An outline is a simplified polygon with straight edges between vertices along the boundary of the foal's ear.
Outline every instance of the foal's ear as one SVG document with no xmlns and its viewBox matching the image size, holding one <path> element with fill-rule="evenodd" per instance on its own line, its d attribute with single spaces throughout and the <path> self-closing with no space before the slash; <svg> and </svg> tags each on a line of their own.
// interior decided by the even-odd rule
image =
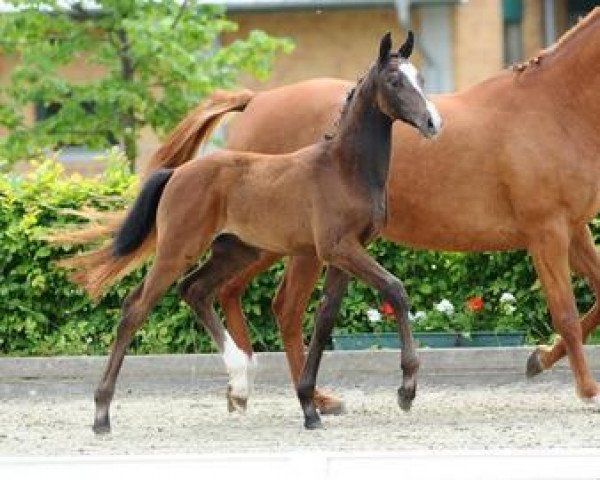
<svg viewBox="0 0 600 480">
<path fill-rule="evenodd" d="M 401 58 L 408 59 L 412 53 L 414 45 L 414 35 L 412 31 L 408 31 L 408 35 L 406 40 L 404 44 L 399 48 L 398 53 Z"/>
<path fill-rule="evenodd" d="M 380 44 L 379 57 L 378 61 L 379 65 L 385 65 L 389 58 L 389 54 L 392 46 L 391 33 L 387 32 L 382 38 Z"/>
</svg>

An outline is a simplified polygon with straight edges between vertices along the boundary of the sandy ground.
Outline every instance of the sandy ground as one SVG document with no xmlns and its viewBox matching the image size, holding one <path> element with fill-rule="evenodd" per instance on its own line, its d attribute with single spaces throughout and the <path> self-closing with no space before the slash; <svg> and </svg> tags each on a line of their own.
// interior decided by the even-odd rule
<svg viewBox="0 0 600 480">
<path fill-rule="evenodd" d="M 290 387 L 283 382 L 276 385 L 258 384 L 246 415 L 229 414 L 226 409 L 223 383 L 214 381 L 192 386 L 161 384 L 119 385 L 112 409 L 112 434 L 98 437 L 92 433 L 93 401 L 88 386 L 55 385 L 49 390 L 43 384 L 25 383 L 12 388 L 5 388 L 0 396 L 0 456 L 44 455 L 181 454 L 263 452 L 268 453 L 310 450 L 350 451 L 355 450 L 383 451 L 417 449 L 580 448 L 600 448 L 600 415 L 575 397 L 570 376 L 559 373 L 548 373 L 540 379 L 528 381 L 521 378 L 493 379 L 493 383 L 458 378 L 438 380 L 426 378 L 421 382 L 413 409 L 409 414 L 401 412 L 396 403 L 395 388 L 390 379 L 364 379 L 358 383 L 346 382 L 331 386 L 347 403 L 348 413 L 335 417 L 323 417 L 324 430 L 304 431 L 301 411 Z"/>
</svg>

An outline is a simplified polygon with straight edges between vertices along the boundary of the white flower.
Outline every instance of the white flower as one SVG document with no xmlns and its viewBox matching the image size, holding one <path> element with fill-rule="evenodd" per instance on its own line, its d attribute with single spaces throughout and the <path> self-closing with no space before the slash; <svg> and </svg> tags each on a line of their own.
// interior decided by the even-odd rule
<svg viewBox="0 0 600 480">
<path fill-rule="evenodd" d="M 434 308 L 438 311 L 447 315 L 450 316 L 454 313 L 454 309 L 455 310 L 453 305 L 450 301 L 446 299 L 442 299 L 439 303 L 435 304 L 434 303 Z"/>
<path fill-rule="evenodd" d="M 368 320 L 372 323 L 376 323 L 381 322 L 382 318 L 382 316 L 378 310 L 371 308 L 370 307 L 367 311 L 367 316 Z"/>
<path fill-rule="evenodd" d="M 516 298 L 512 294 L 508 292 L 505 292 L 501 295 L 500 299 L 500 303 L 514 303 L 516 302 Z"/>
<path fill-rule="evenodd" d="M 409 312 L 408 317 L 409 315 L 409 321 L 414 322 L 418 322 L 418 321 L 426 318 L 426 313 L 423 311 L 418 311 L 414 314 L 411 313 L 413 312 Z"/>
</svg>

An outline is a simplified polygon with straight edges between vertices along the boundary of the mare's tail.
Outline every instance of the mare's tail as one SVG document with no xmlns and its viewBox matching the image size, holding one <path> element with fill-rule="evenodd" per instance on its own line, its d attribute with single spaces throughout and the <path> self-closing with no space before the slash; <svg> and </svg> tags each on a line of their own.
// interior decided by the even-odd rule
<svg viewBox="0 0 600 480">
<path fill-rule="evenodd" d="M 225 115 L 231 112 L 241 112 L 255 96 L 255 92 L 248 90 L 242 90 L 234 92 L 217 91 L 210 95 L 208 99 L 191 112 L 175 127 L 162 145 L 150 159 L 143 178 L 160 168 L 176 168 L 192 159 L 197 150 L 206 140 Z"/>
<path fill-rule="evenodd" d="M 147 180 L 130 210 L 123 221 L 119 224 L 117 233 L 112 243 L 87 253 L 62 260 L 57 265 L 74 270 L 70 274 L 71 280 L 83 287 L 93 299 L 97 299 L 106 287 L 135 268 L 154 252 L 156 241 L 155 225 L 156 213 L 163 190 L 173 173 L 174 169 L 160 169 L 152 174 Z"/>
<path fill-rule="evenodd" d="M 102 247 L 88 253 L 61 261 L 59 265 L 75 269 L 71 276 L 72 280 L 84 287 L 93 298 L 99 298 L 104 287 L 127 273 L 140 264 L 154 252 L 155 236 L 150 234 L 154 220 L 151 225 L 137 225 L 135 240 L 129 236 L 118 239 L 135 209 L 135 206 L 125 220 L 125 211 L 105 213 L 88 210 L 80 212 L 81 216 L 90 220 L 90 224 L 75 230 L 51 233 L 47 238 L 51 243 L 62 244 L 87 244 L 96 243 L 119 232 L 113 251 L 113 246 Z M 243 110 L 255 95 L 253 91 L 243 90 L 236 92 L 217 91 L 184 118 L 173 130 L 161 146 L 150 159 L 142 177 L 147 178 L 149 183 L 160 184 L 159 179 L 166 173 L 160 173 L 161 169 L 173 169 L 191 160 L 199 147 L 210 135 L 213 130 L 227 113 Z M 140 244 L 132 250 L 127 251 L 142 238 Z M 129 226 L 126 232 L 134 232 Z M 157 201 L 162 191 L 161 186 Z M 158 177 L 152 176 L 156 172 Z"/>
</svg>

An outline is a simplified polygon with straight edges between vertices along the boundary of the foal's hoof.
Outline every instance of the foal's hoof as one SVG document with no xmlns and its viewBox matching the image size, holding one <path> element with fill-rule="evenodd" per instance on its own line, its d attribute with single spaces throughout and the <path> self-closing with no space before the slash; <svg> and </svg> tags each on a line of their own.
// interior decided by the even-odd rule
<svg viewBox="0 0 600 480">
<path fill-rule="evenodd" d="M 544 368 L 541 362 L 540 351 L 541 350 L 537 349 L 531 353 L 527 361 L 526 374 L 527 378 L 531 378 L 543 372 Z"/>
<path fill-rule="evenodd" d="M 314 417 L 305 417 L 305 420 L 304 425 L 307 430 L 311 430 L 322 429 L 323 427 L 322 423 L 319 416 Z"/>
<path fill-rule="evenodd" d="M 403 387 L 398 388 L 398 402 L 399 406 L 402 410 L 407 412 L 411 410 L 413 400 L 414 400 L 416 393 L 415 391 L 408 391 Z"/>
<path fill-rule="evenodd" d="M 327 394 L 316 391 L 314 395 L 314 401 L 316 407 L 322 415 L 340 415 L 345 414 L 347 410 L 343 401 L 339 398 L 331 394 Z"/>
<path fill-rule="evenodd" d="M 95 422 L 92 428 L 94 433 L 98 435 L 110 434 L 111 430 L 110 423 L 106 422 L 106 423 Z"/>
<path fill-rule="evenodd" d="M 235 412 L 242 413 L 246 413 L 248 400 L 247 398 L 237 397 L 233 395 L 228 391 L 227 395 L 227 399 L 228 409 L 229 413 Z"/>
</svg>

